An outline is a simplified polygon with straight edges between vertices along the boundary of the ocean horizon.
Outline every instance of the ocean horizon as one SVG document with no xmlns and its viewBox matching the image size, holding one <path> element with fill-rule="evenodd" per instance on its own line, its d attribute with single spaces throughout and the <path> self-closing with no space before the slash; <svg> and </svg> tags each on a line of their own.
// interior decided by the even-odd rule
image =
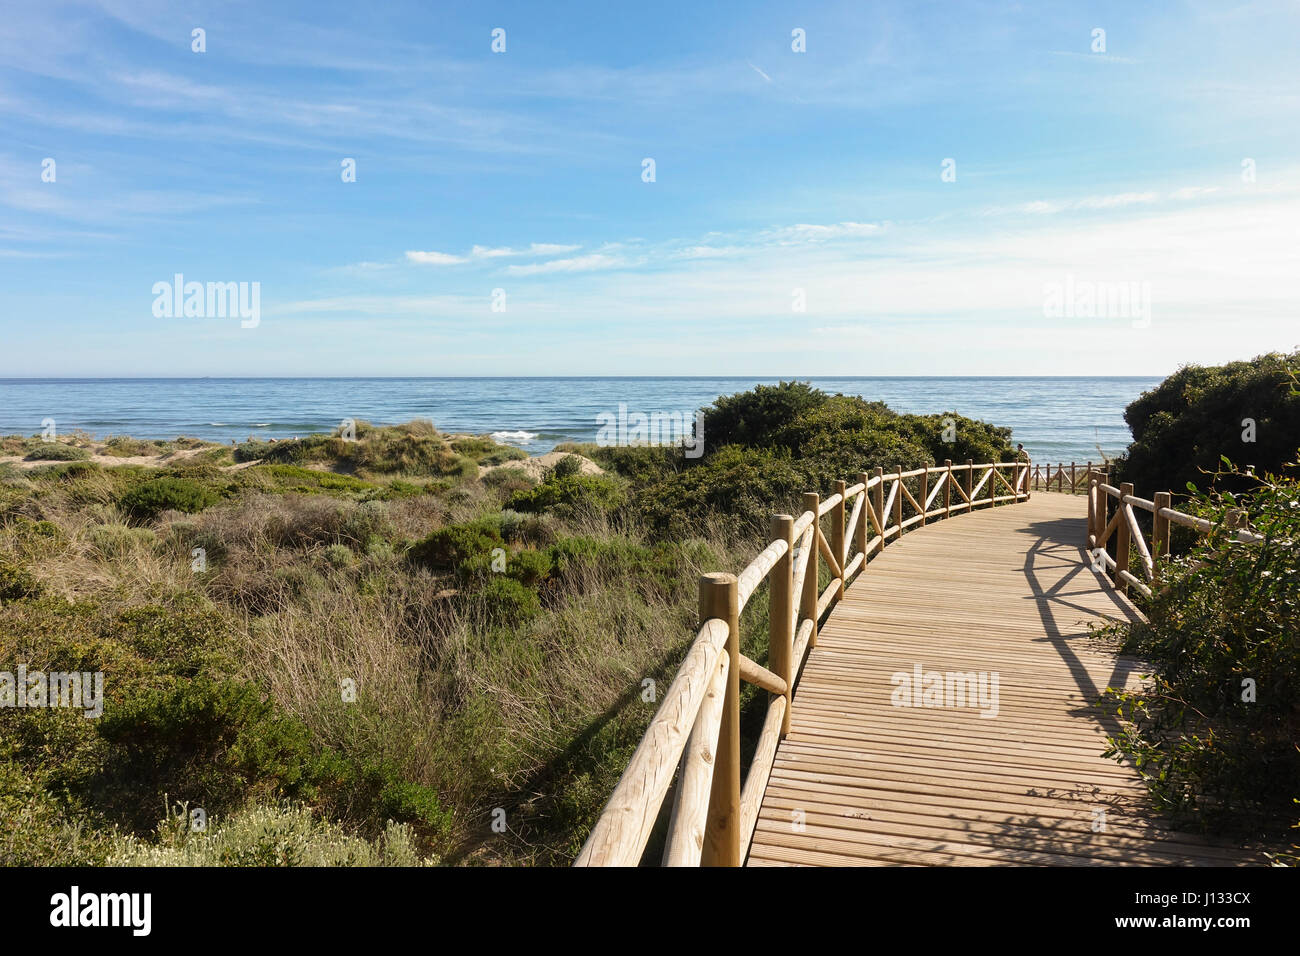
<svg viewBox="0 0 1300 956">
<path fill-rule="evenodd" d="M 805 381 L 831 394 L 840 393 L 882 401 L 898 412 L 924 414 L 951 412 L 1012 428 L 1012 442 L 1022 442 L 1035 461 L 1086 461 L 1119 455 L 1132 439 L 1122 416 L 1125 406 L 1161 380 L 1161 376 L 547 376 L 87 378 L 0 378 L 0 433 L 30 435 L 40 432 L 46 419 L 53 419 L 58 433 L 84 429 L 99 439 L 112 434 L 144 438 L 173 438 L 181 435 L 222 442 L 291 437 L 332 430 L 348 417 L 387 425 L 427 417 L 442 431 L 484 434 L 538 455 L 565 441 L 596 441 L 600 414 L 618 414 L 621 405 L 630 413 L 679 413 L 687 420 L 718 397 L 785 380 Z"/>
</svg>

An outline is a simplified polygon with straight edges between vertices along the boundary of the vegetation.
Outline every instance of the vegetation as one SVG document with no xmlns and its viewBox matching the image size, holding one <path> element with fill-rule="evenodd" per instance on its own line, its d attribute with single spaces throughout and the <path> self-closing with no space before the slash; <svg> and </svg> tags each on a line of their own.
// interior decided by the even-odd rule
<svg viewBox="0 0 1300 956">
<path fill-rule="evenodd" d="M 427 421 L 383 428 L 357 421 L 354 436 L 324 435 L 222 448 L 183 439 L 151 447 L 117 437 L 107 457 L 154 456 L 151 465 L 71 461 L 0 472 L 0 670 L 103 672 L 103 717 L 87 720 L 79 709 L 0 710 L 0 863 L 142 865 L 533 862 L 562 863 L 572 859 L 655 711 L 641 693 L 646 678 L 668 685 L 693 634 L 696 578 L 704 571 L 739 568 L 760 549 L 772 511 L 797 509 L 799 494 L 873 466 L 1008 457 L 1007 430 L 955 416 L 899 416 L 882 405 L 787 384 L 720 399 L 707 413 L 704 457 L 686 460 L 679 449 L 578 447 L 539 481 L 507 465 L 521 453 L 481 437 L 442 435 Z M 766 597 L 759 593 L 745 611 L 745 652 L 764 660 Z M 192 831 L 185 821 L 195 808 L 207 814 L 207 830 Z M 9 454 L 28 454 L 27 439 L 4 439 Z M 503 811 L 507 832 L 492 829 Z"/>
<path fill-rule="evenodd" d="M 1218 471 L 1221 454 L 1250 466 L 1258 473 L 1280 473 L 1285 463 L 1292 460 L 1300 430 L 1300 386 L 1294 371 L 1300 368 L 1300 351 L 1287 355 L 1273 353 L 1216 367 L 1186 366 L 1129 405 L 1124 414 L 1133 436 L 1133 443 L 1115 465 L 1116 482 L 1132 482 L 1138 494 L 1146 497 L 1165 489 L 1181 495 L 1189 482 L 1203 486 L 1206 475 Z M 1223 476 L 1221 487 L 1249 488 L 1249 479 Z"/>
<path fill-rule="evenodd" d="M 1152 685 L 1145 693 L 1111 693 L 1120 713 L 1133 723 L 1112 741 L 1111 755 L 1136 761 L 1160 807 L 1209 829 L 1278 833 L 1281 821 L 1289 821 L 1300 789 L 1300 647 L 1295 624 L 1300 617 L 1300 568 L 1295 549 L 1300 537 L 1300 482 L 1293 476 L 1251 476 L 1231 467 L 1222 474 L 1246 492 L 1196 492 L 1189 503 L 1194 512 L 1213 521 L 1215 527 L 1185 554 L 1166 562 L 1162 570 L 1164 585 L 1147 604 L 1147 622 L 1110 628 L 1125 640 L 1125 649 L 1153 663 Z M 1230 509 L 1244 509 L 1263 543 L 1241 543 L 1228 529 L 1224 514 Z"/>
<path fill-rule="evenodd" d="M 88 459 L 91 455 L 85 448 L 59 442 L 42 443 L 35 443 L 31 450 L 26 456 L 27 461 L 78 461 Z"/>
</svg>

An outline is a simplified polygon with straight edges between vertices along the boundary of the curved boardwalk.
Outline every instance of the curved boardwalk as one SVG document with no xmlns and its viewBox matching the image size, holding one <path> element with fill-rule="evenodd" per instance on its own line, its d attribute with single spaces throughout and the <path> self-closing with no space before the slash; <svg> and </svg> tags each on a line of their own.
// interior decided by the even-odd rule
<svg viewBox="0 0 1300 956">
<path fill-rule="evenodd" d="M 1112 655 L 1089 637 L 1087 625 L 1107 617 L 1137 617 L 1133 607 L 1084 563 L 1086 498 L 1039 492 L 1026 502 L 981 511 L 917 529 L 876 557 L 824 623 L 795 691 L 791 732 L 779 745 L 748 856 L 749 865 L 1086 865 L 1090 864 L 1229 865 L 1266 862 L 1261 855 L 1170 831 L 1146 810 L 1145 789 L 1132 769 L 1100 756 L 1114 722 L 1091 704 L 1107 686 L 1136 685 L 1141 671 L 1137 661 Z M 915 676 L 918 667 L 952 687 L 951 674 L 986 675 L 984 706 L 955 694 L 941 706 L 894 706 L 890 698 L 904 693 L 894 675 Z M 996 715 L 991 705 L 994 674 L 997 680 Z M 924 705 L 920 690 L 905 699 Z"/>
</svg>

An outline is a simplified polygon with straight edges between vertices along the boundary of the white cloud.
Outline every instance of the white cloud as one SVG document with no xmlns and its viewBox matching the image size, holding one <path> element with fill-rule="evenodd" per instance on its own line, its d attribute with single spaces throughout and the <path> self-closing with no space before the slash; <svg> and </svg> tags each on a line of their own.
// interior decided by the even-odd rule
<svg viewBox="0 0 1300 956">
<path fill-rule="evenodd" d="M 588 271 L 615 268 L 627 264 L 623 258 L 599 254 L 592 254 L 584 256 L 553 260 L 543 263 L 524 265 L 511 265 L 507 270 L 511 275 L 531 275 L 561 272 L 562 273 Z"/>
<path fill-rule="evenodd" d="M 745 253 L 744 247 L 738 246 L 718 246 L 698 245 L 685 248 L 674 254 L 672 258 L 685 259 L 706 259 L 730 257 Z"/>
<path fill-rule="evenodd" d="M 837 238 L 874 236 L 884 231 L 885 225 L 878 223 L 842 222 L 835 224 L 824 225 L 816 224 L 800 224 L 768 230 L 760 235 L 783 241 L 793 242 L 802 241 L 818 241 Z"/>
<path fill-rule="evenodd" d="M 1120 208 L 1131 205 L 1153 203 L 1159 200 L 1159 193 L 1147 191 L 1085 197 L 1073 200 L 1057 201 L 1046 201 L 1042 200 L 1026 203 L 1020 207 L 1020 211 L 1035 214 L 1053 214 L 1066 211 L 1071 211 Z"/>
<path fill-rule="evenodd" d="M 581 247 L 577 245 L 570 245 L 543 243 L 531 243 L 527 248 L 519 249 L 508 247 L 488 247 L 477 245 L 472 246 L 471 255 L 475 258 L 489 258 L 556 255 L 574 251 Z"/>
<path fill-rule="evenodd" d="M 455 255 L 433 251 L 407 251 L 405 255 L 408 261 L 420 264 L 433 265 L 449 265 L 463 263 L 467 259 Z"/>
</svg>

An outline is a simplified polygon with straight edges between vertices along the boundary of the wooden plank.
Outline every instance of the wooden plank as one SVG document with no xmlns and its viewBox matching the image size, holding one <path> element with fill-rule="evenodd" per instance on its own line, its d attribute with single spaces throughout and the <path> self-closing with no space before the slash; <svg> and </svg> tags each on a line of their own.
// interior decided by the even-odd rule
<svg viewBox="0 0 1300 956">
<path fill-rule="evenodd" d="M 1178 832 L 1152 811 L 1145 787 L 1135 769 L 1100 756 L 1118 723 L 1094 704 L 1106 686 L 1138 687 L 1144 665 L 1092 640 L 1088 625 L 1105 619 L 1140 620 L 1134 605 L 1089 570 L 1084 548 L 1089 500 L 1053 491 L 1022 497 L 1011 506 L 975 511 L 915 530 L 903 548 L 888 547 L 874 557 L 824 622 L 799 676 L 789 731 L 777 748 L 749 851 L 749 865 L 1263 865 L 1260 849 Z M 973 674 L 998 675 L 996 716 L 982 718 L 978 706 L 946 706 L 896 706 L 901 675 L 914 679 L 918 664 L 923 675 Z M 1125 515 L 1109 516 L 1092 500 L 1095 533 L 1129 529 Z M 1011 486 L 994 467 L 975 488 L 971 468 L 957 496 L 975 498 L 989 482 Z M 1069 475 L 1071 489 L 1094 474 L 1090 469 Z M 898 491 L 882 515 L 906 496 Z M 1063 467 L 1050 476 L 1063 486 Z"/>
</svg>

